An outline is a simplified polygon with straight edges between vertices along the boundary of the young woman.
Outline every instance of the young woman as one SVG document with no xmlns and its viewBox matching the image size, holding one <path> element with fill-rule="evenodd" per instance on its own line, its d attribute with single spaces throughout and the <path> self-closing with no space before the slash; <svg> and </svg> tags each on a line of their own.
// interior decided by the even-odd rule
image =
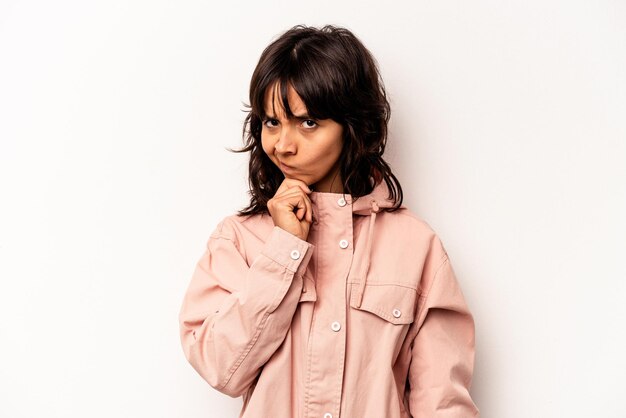
<svg viewBox="0 0 626 418">
<path fill-rule="evenodd" d="M 197 265 L 184 298 L 179 315 L 182 346 L 189 362 L 212 387 L 232 397 L 243 396 L 242 418 L 315 418 L 476 417 L 479 413 L 469 394 L 474 362 L 474 324 L 442 242 L 428 224 L 402 205 L 402 188 L 383 157 L 390 109 L 375 60 L 361 42 L 347 29 L 331 26 L 320 28 L 294 26 L 265 48 L 251 79 L 250 109 L 244 125 L 245 151 L 250 152 L 249 179 L 251 199 L 248 207 L 222 220 L 208 239 L 207 248 Z"/>
</svg>

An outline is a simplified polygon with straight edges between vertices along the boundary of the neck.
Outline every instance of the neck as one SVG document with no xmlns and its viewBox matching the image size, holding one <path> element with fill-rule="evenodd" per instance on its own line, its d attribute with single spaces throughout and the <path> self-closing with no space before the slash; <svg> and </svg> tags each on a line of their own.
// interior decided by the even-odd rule
<svg viewBox="0 0 626 418">
<path fill-rule="evenodd" d="M 334 175 L 331 179 L 327 177 L 321 181 L 315 184 L 309 186 L 312 190 L 317 192 L 324 193 L 343 193 L 343 182 L 340 174 L 338 168 Z"/>
</svg>

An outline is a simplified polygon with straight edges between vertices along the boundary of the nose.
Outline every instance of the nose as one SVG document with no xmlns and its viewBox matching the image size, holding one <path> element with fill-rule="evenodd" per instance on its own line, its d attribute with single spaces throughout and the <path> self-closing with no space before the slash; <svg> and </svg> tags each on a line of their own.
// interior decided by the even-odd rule
<svg viewBox="0 0 626 418">
<path fill-rule="evenodd" d="M 296 144 L 293 139 L 293 135 L 287 123 L 286 125 L 282 127 L 278 137 L 277 141 L 274 146 L 277 153 L 282 154 L 295 154 L 296 150 Z"/>
</svg>

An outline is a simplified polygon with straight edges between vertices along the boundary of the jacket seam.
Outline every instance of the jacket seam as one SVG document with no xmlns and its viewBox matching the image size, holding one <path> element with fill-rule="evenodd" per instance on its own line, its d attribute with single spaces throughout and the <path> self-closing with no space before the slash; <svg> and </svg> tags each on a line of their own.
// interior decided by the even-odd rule
<svg viewBox="0 0 626 418">
<path fill-rule="evenodd" d="M 428 288 L 425 292 L 418 292 L 423 299 L 423 303 L 419 308 L 415 318 L 416 322 L 421 316 L 423 312 L 427 305 L 429 295 L 433 287 L 439 276 L 438 276 L 441 269 L 449 259 L 448 254 L 444 253 L 443 257 L 433 275 L 433 279 Z M 419 330 L 413 338 L 413 341 L 419 333 Z"/>
<path fill-rule="evenodd" d="M 268 318 L 270 314 L 266 311 L 258 326 L 252 339 L 235 362 L 230 368 L 227 376 L 224 377 L 223 382 L 220 386 L 220 389 L 224 389 L 228 384 L 232 378 L 234 374 L 239 368 L 255 344 L 259 337 L 261 332 L 264 328 Z"/>
<path fill-rule="evenodd" d="M 437 280 L 439 276 L 438 276 L 441 269 L 445 264 L 448 260 L 449 258 L 447 253 L 444 253 L 440 262 L 440 263 L 435 271 L 433 275 L 433 279 L 431 283 L 426 292 L 423 292 L 423 295 L 427 298 L 429 295 L 432 288 Z"/>
<path fill-rule="evenodd" d="M 394 282 L 377 282 L 373 283 L 369 281 L 367 281 L 366 286 L 396 286 L 414 290 L 419 293 L 417 288 L 418 287 L 405 284 L 401 284 Z M 361 282 L 350 280 L 347 282 L 350 284 L 358 284 Z"/>
<path fill-rule="evenodd" d="M 234 243 L 236 243 L 237 242 L 233 239 L 229 237 L 222 235 L 215 235 L 211 237 L 214 239 L 221 239 L 230 241 Z"/>
</svg>

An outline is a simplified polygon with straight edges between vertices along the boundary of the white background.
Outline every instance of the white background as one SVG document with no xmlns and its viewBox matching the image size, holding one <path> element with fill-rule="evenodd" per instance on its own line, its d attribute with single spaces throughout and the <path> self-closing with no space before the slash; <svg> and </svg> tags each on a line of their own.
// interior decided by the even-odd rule
<svg viewBox="0 0 626 418">
<path fill-rule="evenodd" d="M 247 156 L 224 150 L 239 145 L 250 76 L 263 48 L 281 32 L 296 24 L 340 24 L 354 31 L 378 59 L 393 108 L 387 157 L 404 186 L 406 204 L 433 227 L 445 244 L 477 323 L 477 357 L 472 394 L 484 418 L 625 417 L 626 325 L 626 2 L 605 0 L 407 1 L 226 2 L 170 1 L 0 1 L 0 417 L 36 417 L 205 417 L 236 418 L 242 402 L 215 391 L 187 364 L 180 346 L 177 317 L 183 294 L 208 236 L 220 219 L 246 204 Z"/>
</svg>

